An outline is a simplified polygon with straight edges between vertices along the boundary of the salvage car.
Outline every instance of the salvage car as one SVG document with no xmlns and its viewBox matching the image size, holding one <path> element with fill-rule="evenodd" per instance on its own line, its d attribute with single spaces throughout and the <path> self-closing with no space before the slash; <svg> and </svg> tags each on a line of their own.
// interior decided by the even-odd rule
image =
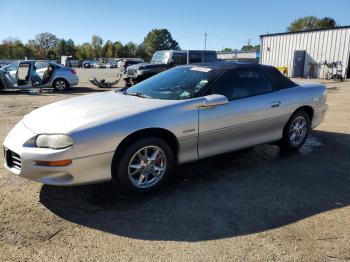
<svg viewBox="0 0 350 262">
<path fill-rule="evenodd" d="M 207 62 L 212 62 L 217 61 L 217 55 L 216 51 L 202 50 L 164 50 L 162 51 L 158 51 L 154 53 L 150 62 L 151 63 L 141 63 L 134 65 L 128 66 L 125 73 L 124 77 L 125 81 L 129 84 L 135 84 L 144 80 L 152 76 L 176 66 L 181 65 L 196 63 Z"/>
<path fill-rule="evenodd" d="M 52 185 L 74 185 L 99 182 L 112 180 L 119 189 L 126 192 L 144 193 L 156 189 L 167 181 L 176 165 L 260 144 L 276 142 L 283 150 L 296 151 L 304 144 L 311 129 L 316 127 L 323 121 L 327 109 L 326 100 L 326 88 L 319 84 L 298 85 L 284 76 L 274 67 L 245 63 L 216 62 L 203 64 L 179 66 L 161 73 L 125 90 L 107 92 L 68 99 L 39 108 L 26 115 L 10 132 L 4 141 L 5 155 L 5 167 L 18 176 Z"/>
<path fill-rule="evenodd" d="M 4 67 L 0 68 L 0 90 L 15 89 L 47 88 L 52 88 L 58 91 L 62 91 L 66 90 L 70 87 L 78 84 L 79 80 L 74 69 L 51 62 L 47 61 L 27 60 L 17 61 Z"/>
</svg>

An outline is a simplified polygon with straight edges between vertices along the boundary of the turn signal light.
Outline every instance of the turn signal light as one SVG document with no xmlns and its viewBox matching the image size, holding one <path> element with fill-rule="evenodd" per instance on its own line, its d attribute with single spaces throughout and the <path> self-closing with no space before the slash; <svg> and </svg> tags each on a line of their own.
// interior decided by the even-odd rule
<svg viewBox="0 0 350 262">
<path fill-rule="evenodd" d="M 72 160 L 68 159 L 66 160 L 49 161 L 35 161 L 36 163 L 36 165 L 41 166 L 66 166 L 71 164 L 72 162 Z"/>
</svg>

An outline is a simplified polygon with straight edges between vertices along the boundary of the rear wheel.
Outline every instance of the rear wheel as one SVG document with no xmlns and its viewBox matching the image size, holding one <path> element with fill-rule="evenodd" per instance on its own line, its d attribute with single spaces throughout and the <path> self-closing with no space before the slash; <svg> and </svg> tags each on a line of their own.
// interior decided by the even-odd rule
<svg viewBox="0 0 350 262">
<path fill-rule="evenodd" d="M 293 151 L 298 151 L 302 147 L 306 140 L 310 129 L 310 119 L 308 114 L 304 110 L 300 110 L 295 112 L 289 120 L 284 128 L 283 135 L 280 145 L 282 150 Z"/>
<path fill-rule="evenodd" d="M 59 79 L 54 80 L 53 84 L 53 88 L 57 91 L 64 91 L 68 89 L 69 87 L 69 86 L 68 82 L 64 79 L 61 78 Z"/>
<path fill-rule="evenodd" d="M 145 193 L 156 189 L 166 182 L 171 175 L 174 164 L 174 155 L 168 144 L 162 139 L 155 137 L 148 137 L 136 141 L 127 147 L 127 149 L 121 154 L 115 155 L 112 165 L 112 179 L 115 185 L 124 193 Z"/>
</svg>

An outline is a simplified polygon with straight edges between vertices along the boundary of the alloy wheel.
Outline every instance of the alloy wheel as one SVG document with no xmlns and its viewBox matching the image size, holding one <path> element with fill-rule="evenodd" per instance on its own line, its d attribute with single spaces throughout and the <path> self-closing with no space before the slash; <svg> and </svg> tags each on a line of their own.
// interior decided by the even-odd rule
<svg viewBox="0 0 350 262">
<path fill-rule="evenodd" d="M 143 189 L 152 187 L 158 183 L 162 179 L 167 168 L 167 161 L 166 156 L 164 152 L 160 147 L 152 145 L 153 146 L 147 146 L 142 148 L 135 153 L 131 159 L 128 166 L 128 175 L 130 180 L 135 187 Z"/>
<path fill-rule="evenodd" d="M 307 121 L 303 116 L 299 116 L 295 118 L 291 124 L 289 130 L 289 139 L 292 145 L 297 146 L 301 143 L 302 143 L 307 133 Z"/>
<path fill-rule="evenodd" d="M 66 89 L 66 82 L 63 80 L 58 80 L 57 82 L 56 80 L 55 87 L 56 89 L 62 91 Z"/>
</svg>

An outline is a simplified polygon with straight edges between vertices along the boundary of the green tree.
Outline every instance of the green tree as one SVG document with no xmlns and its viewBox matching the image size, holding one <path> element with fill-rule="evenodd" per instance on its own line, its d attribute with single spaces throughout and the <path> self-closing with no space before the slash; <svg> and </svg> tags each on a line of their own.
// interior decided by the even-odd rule
<svg viewBox="0 0 350 262">
<path fill-rule="evenodd" d="M 81 45 L 77 46 L 76 51 L 76 57 L 79 59 L 91 59 L 93 58 L 92 51 L 92 47 L 90 43 L 84 43 Z"/>
<path fill-rule="evenodd" d="M 242 45 L 241 51 L 249 51 L 260 50 L 260 45 L 254 45 L 256 46 L 250 45 L 244 45 L 243 47 Z"/>
<path fill-rule="evenodd" d="M 152 56 L 155 51 L 163 50 L 167 50 L 171 49 L 178 50 L 180 49 L 178 42 L 173 39 L 170 32 L 166 29 L 152 29 L 154 30 L 150 31 L 144 39 L 143 44 L 145 51 L 146 54 L 148 58 Z"/>
<path fill-rule="evenodd" d="M 57 44 L 59 40 L 58 39 L 54 34 L 47 32 L 44 33 L 36 34 L 35 39 L 31 40 L 28 41 L 29 46 L 35 50 L 35 52 L 36 58 L 45 59 L 51 59 L 55 58 L 55 54 L 54 49 Z"/>
<path fill-rule="evenodd" d="M 295 32 L 309 30 L 327 28 L 332 28 L 336 26 L 336 22 L 333 18 L 327 17 L 320 19 L 314 16 L 304 16 L 306 17 L 299 18 L 295 20 L 288 26 L 287 31 L 290 32 Z"/>
<path fill-rule="evenodd" d="M 60 58 L 62 56 L 68 54 L 66 53 L 67 45 L 67 44 L 65 40 L 64 39 L 60 39 L 57 43 L 54 49 L 56 56 L 56 58 Z"/>
<path fill-rule="evenodd" d="M 69 55 L 74 56 L 76 50 L 74 42 L 72 39 L 68 39 L 66 42 L 66 55 Z"/>
<path fill-rule="evenodd" d="M 105 44 L 103 48 L 103 56 L 107 58 L 113 58 L 114 56 L 114 46 L 112 41 L 108 40 Z"/>
<path fill-rule="evenodd" d="M 29 48 L 23 44 L 20 40 L 16 39 L 8 38 L 9 39 L 4 39 L 0 45 L 0 58 L 3 59 L 17 59 L 32 58 L 33 54 Z"/>
<path fill-rule="evenodd" d="M 92 52 L 93 58 L 97 58 L 101 57 L 102 53 L 103 40 L 100 36 L 96 35 L 93 35 L 92 37 L 91 44 L 92 48 Z"/>
<path fill-rule="evenodd" d="M 229 52 L 233 51 L 232 48 L 227 48 L 227 47 L 223 49 L 222 48 L 221 52 Z"/>
<path fill-rule="evenodd" d="M 320 19 L 318 23 L 318 27 L 321 28 L 333 28 L 337 26 L 336 23 L 336 22 L 333 18 L 329 17 L 325 17 L 321 19 Z"/>
<path fill-rule="evenodd" d="M 137 44 L 136 44 L 132 42 L 128 42 L 125 46 L 124 44 L 123 52 L 125 57 L 136 57 L 136 53 L 138 48 Z"/>
<path fill-rule="evenodd" d="M 114 47 L 114 55 L 117 59 L 118 58 L 124 57 L 124 49 L 122 43 L 118 41 L 116 41 L 116 43 L 115 41 L 113 45 Z"/>
<path fill-rule="evenodd" d="M 136 52 L 136 57 L 140 57 L 144 59 L 145 61 L 148 58 L 145 48 L 143 44 L 139 44 L 141 45 L 138 45 Z"/>
</svg>

